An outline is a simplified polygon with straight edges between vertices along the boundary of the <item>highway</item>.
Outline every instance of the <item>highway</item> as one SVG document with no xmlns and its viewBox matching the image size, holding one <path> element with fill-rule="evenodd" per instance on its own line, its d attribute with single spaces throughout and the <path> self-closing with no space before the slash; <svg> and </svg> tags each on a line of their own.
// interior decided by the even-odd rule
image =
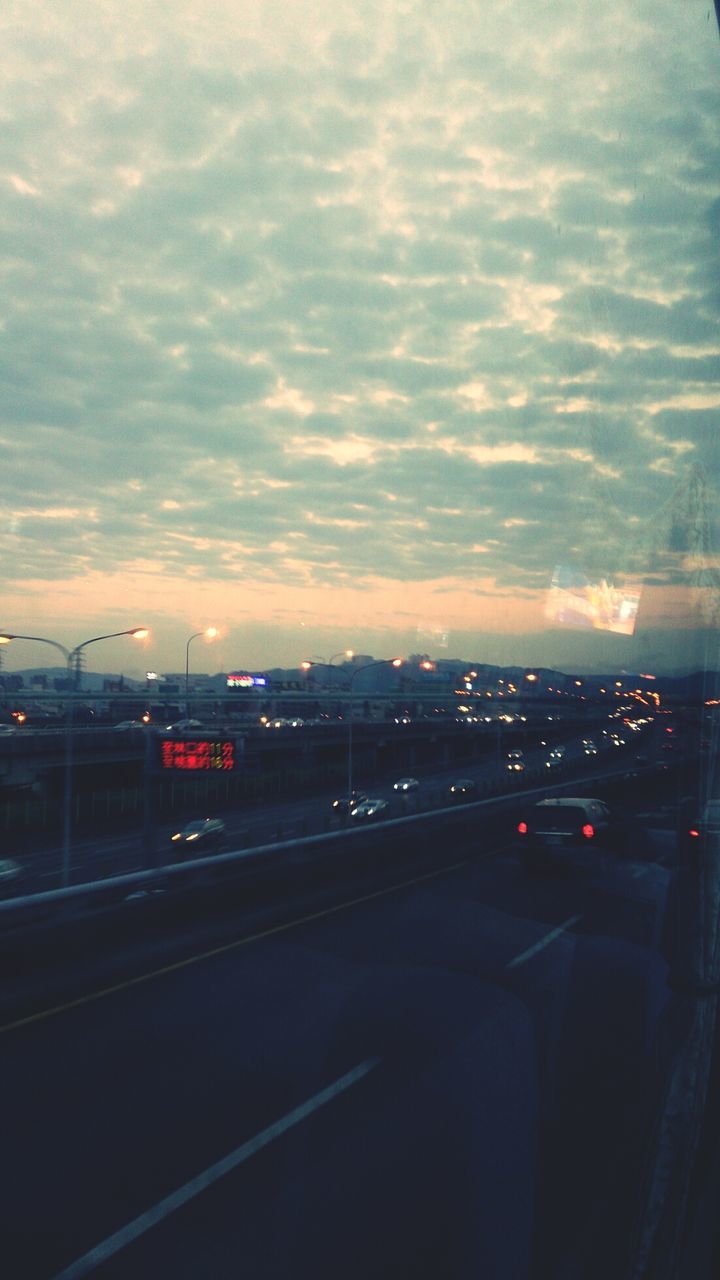
<svg viewBox="0 0 720 1280">
<path fill-rule="evenodd" d="M 420 788 L 402 797 L 392 790 L 396 774 L 382 782 L 365 785 L 366 793 L 389 801 L 388 817 L 446 805 L 450 783 L 460 776 L 472 778 L 482 788 L 498 785 L 510 792 L 521 792 L 532 776 L 557 781 L 563 770 L 547 768 L 548 750 L 537 746 L 524 754 L 525 773 L 508 774 L 507 751 L 480 764 L 415 771 Z M 226 848 L 249 848 L 341 828 L 343 819 L 330 808 L 333 796 L 343 794 L 341 787 L 336 792 L 257 803 L 238 811 L 211 815 L 223 817 L 227 831 Z M 141 869 L 145 864 L 141 818 L 134 825 L 119 832 L 73 838 L 71 856 L 71 883 L 78 883 Z M 23 868 L 22 880 L 6 892 L 24 893 L 47 890 L 61 884 L 63 850 L 57 842 L 38 841 L 21 852 L 14 852 L 11 834 L 7 841 L 6 855 L 15 857 Z M 631 739 L 619 753 L 597 734 L 598 756 L 585 757 L 580 736 L 567 740 L 564 766 L 589 777 L 608 762 L 614 767 L 632 761 L 633 754 L 640 744 Z M 156 861 L 162 865 L 177 856 L 169 836 L 191 817 L 206 816 L 194 812 L 178 818 L 173 826 L 169 818 L 155 824 Z M 364 785 L 361 776 L 356 785 Z"/>
<path fill-rule="evenodd" d="M 196 1277 L 350 1277 L 534 1280 L 619 1275 L 659 1086 L 659 1065 L 673 1000 L 667 983 L 665 912 L 671 879 L 672 831 L 637 819 L 632 857 L 596 852 L 572 861 L 561 876 L 529 877 L 513 844 L 486 837 L 471 824 L 442 867 L 373 887 L 352 884 L 328 907 L 298 895 L 287 918 L 271 924 L 248 911 L 223 921 L 217 936 L 185 924 L 182 951 L 169 965 L 138 917 L 136 956 L 123 975 L 84 965 L 82 993 L 4 1015 L 1 1035 L 5 1097 L 4 1156 L 11 1175 L 2 1200 L 3 1238 L 18 1279 Z"/>
</svg>

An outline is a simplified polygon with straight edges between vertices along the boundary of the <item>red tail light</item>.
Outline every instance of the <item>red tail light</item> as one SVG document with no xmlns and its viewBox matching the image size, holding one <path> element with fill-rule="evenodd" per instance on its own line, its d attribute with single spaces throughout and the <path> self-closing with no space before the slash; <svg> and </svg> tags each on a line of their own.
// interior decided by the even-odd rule
<svg viewBox="0 0 720 1280">
<path fill-rule="evenodd" d="M 519 824 L 517 829 L 519 834 L 527 834 L 528 827 L 526 822 L 522 821 Z"/>
<path fill-rule="evenodd" d="M 585 823 L 582 828 L 582 833 L 585 838 L 589 839 L 593 838 L 595 833 L 593 825 L 589 823 Z"/>
<path fill-rule="evenodd" d="M 692 837 L 700 837 L 700 831 L 696 829 L 692 828 L 688 830 L 688 835 Z"/>
</svg>

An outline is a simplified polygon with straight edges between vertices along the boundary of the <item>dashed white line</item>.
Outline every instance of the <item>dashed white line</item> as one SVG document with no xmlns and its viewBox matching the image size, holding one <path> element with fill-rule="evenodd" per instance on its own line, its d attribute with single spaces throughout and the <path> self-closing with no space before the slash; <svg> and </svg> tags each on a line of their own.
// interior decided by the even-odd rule
<svg viewBox="0 0 720 1280">
<path fill-rule="evenodd" d="M 238 1167 L 266 1146 L 351 1087 L 379 1065 L 380 1058 L 370 1057 L 229 1154 L 189 1181 L 58 1273 L 54 1280 L 79 1280 L 215 1183 Z"/>
<path fill-rule="evenodd" d="M 531 947 L 513 958 L 505 967 L 509 969 L 517 968 L 533 957 L 545 948 L 564 932 L 582 919 L 582 915 L 574 915 L 552 930 Z"/>
</svg>

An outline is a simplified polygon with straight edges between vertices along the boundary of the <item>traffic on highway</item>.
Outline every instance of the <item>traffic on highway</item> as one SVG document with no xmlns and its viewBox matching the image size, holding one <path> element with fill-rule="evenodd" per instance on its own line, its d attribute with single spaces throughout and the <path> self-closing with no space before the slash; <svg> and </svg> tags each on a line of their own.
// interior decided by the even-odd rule
<svg viewBox="0 0 720 1280">
<path fill-rule="evenodd" d="M 328 800 L 322 792 L 291 799 L 278 795 L 270 804 L 259 802 L 215 813 L 187 812 L 185 822 L 170 829 L 168 822 L 157 830 L 152 860 L 143 847 L 143 817 L 121 832 L 74 838 L 70 883 L 81 883 L 187 857 L 234 847 L 246 849 L 332 830 L 334 822 L 377 822 L 411 813 L 479 799 L 502 791 L 542 787 L 544 771 L 591 775 L 609 765 L 622 773 L 640 769 L 662 771 L 665 760 L 662 752 L 664 728 L 649 718 L 634 731 L 625 727 L 626 739 L 622 739 L 612 715 L 598 735 L 600 751 L 588 752 L 585 738 L 575 735 L 565 743 L 545 742 L 524 750 L 494 748 L 482 766 L 474 768 L 472 777 L 464 777 L 452 768 L 424 769 L 422 776 L 377 780 Z M 46 890 L 60 883 L 63 851 L 56 843 L 35 841 L 12 857 L 17 875 L 0 885 L 0 893 L 16 895 Z M 190 823 L 221 824 L 221 835 L 190 831 L 190 840 L 183 833 Z M 14 835 L 8 832 L 6 849 L 11 853 Z M 193 732 L 200 733 L 202 723 L 196 720 Z M 616 758 L 614 753 L 618 744 L 623 748 Z"/>
</svg>

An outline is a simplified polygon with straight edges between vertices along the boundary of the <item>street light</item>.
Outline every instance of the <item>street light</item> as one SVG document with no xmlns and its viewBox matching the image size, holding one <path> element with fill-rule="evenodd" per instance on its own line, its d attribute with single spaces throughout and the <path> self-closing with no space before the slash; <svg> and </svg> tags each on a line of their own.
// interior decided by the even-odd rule
<svg viewBox="0 0 720 1280">
<path fill-rule="evenodd" d="M 328 661 L 328 665 L 330 669 L 330 674 L 328 684 L 329 693 L 331 692 L 333 687 L 333 673 L 335 669 L 333 666 L 334 659 L 338 657 L 344 657 L 347 659 L 352 659 L 354 655 L 354 651 L 351 649 L 347 649 L 332 655 Z"/>
<path fill-rule="evenodd" d="M 347 659 L 352 659 L 355 652 L 351 649 L 346 649 L 334 654 L 327 660 L 318 655 L 310 655 L 310 659 L 304 660 L 300 665 L 301 669 L 307 672 L 314 666 L 320 666 L 329 670 L 330 674 L 328 681 L 328 691 L 332 690 L 333 680 L 333 672 L 337 669 L 333 666 L 334 660 L 338 657 L 344 657 Z"/>
<path fill-rule="evenodd" d="M 186 645 L 185 676 L 185 715 L 187 719 L 189 715 L 189 651 L 191 642 L 195 639 L 201 636 L 205 636 L 209 640 L 215 639 L 219 633 L 217 628 L 212 626 L 192 634 L 188 639 Z"/>
<path fill-rule="evenodd" d="M 352 755 L 353 743 L 353 687 L 355 679 L 363 672 L 373 667 L 387 665 L 399 668 L 404 660 L 400 658 L 393 658 L 370 663 L 354 670 L 350 677 L 350 696 L 348 730 L 348 781 L 347 785 L 348 813 L 350 813 L 352 794 L 352 773 L 353 759 Z"/>
<path fill-rule="evenodd" d="M 397 658 L 374 661 L 356 669 L 352 672 L 349 683 L 350 693 L 348 724 L 348 764 L 347 768 L 348 780 L 347 790 L 348 814 L 350 809 L 352 794 L 352 760 L 353 700 L 353 687 L 355 679 L 363 672 L 371 668 L 387 665 L 397 668 L 403 664 L 403 659 Z M 330 663 L 317 663 L 311 660 L 304 660 L 300 665 L 301 669 L 308 671 L 316 665 L 329 667 Z"/>
<path fill-rule="evenodd" d="M 71 695 L 68 703 L 66 716 L 63 836 L 62 887 L 67 887 L 69 882 L 70 864 L 73 741 L 72 734 L 74 715 L 74 702 Z M 90 645 L 107 639 L 130 636 L 136 639 L 146 638 L 150 632 L 147 628 L 138 627 L 90 638 L 82 642 L 70 650 L 60 643 L 44 637 L 24 635 L 12 633 L 0 633 L 0 643 L 6 644 L 16 640 L 23 640 L 48 644 L 63 654 L 66 664 L 68 683 L 71 687 L 73 669 L 81 652 Z"/>
</svg>

